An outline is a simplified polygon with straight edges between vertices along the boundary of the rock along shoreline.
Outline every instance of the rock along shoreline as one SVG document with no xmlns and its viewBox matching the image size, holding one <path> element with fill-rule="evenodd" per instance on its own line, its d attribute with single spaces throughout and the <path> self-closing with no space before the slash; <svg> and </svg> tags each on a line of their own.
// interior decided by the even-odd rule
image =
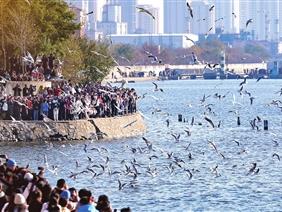
<svg viewBox="0 0 282 212">
<path fill-rule="evenodd" d="M 86 140 L 92 139 L 97 140 L 105 139 L 107 140 L 131 137 L 141 135 L 147 130 L 142 116 L 138 112 L 130 115 L 105 118 L 86 119 L 66 121 L 50 121 L 46 122 L 42 121 L 22 121 L 0 120 L 0 142 L 10 143 L 11 142 L 30 142 L 51 141 Z"/>
</svg>

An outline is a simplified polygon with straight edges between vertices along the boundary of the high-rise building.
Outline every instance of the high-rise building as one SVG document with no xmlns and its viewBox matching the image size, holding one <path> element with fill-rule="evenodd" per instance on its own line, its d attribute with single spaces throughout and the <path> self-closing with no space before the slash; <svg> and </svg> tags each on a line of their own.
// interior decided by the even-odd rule
<svg viewBox="0 0 282 212">
<path fill-rule="evenodd" d="M 137 10 L 136 8 L 137 4 L 137 0 L 107 0 L 107 4 L 117 4 L 121 6 L 122 22 L 126 22 L 127 23 L 128 33 L 135 33 L 137 25 L 136 21 L 137 17 Z"/>
<path fill-rule="evenodd" d="M 160 15 L 159 8 L 155 8 L 151 6 L 153 5 L 138 5 L 138 7 L 141 7 L 149 11 L 155 18 L 154 20 L 152 17 L 145 13 L 138 13 L 137 26 L 137 33 L 144 34 L 156 34 L 160 33 L 160 27 L 159 23 L 160 19 Z"/>
<path fill-rule="evenodd" d="M 209 29 L 212 29 L 208 32 L 211 34 L 213 34 L 215 33 L 215 29 L 214 25 L 215 21 L 215 16 L 216 8 L 215 8 L 211 11 L 209 11 L 212 5 L 206 1 L 200 0 L 196 0 L 198 1 L 192 1 L 191 4 L 192 9 L 193 7 L 194 14 L 194 18 L 189 20 L 190 24 L 191 33 L 196 34 L 205 34 L 207 33 Z"/>
<path fill-rule="evenodd" d="M 278 41 L 279 39 L 282 27 L 279 21 L 282 15 L 279 9 L 282 5 L 279 0 L 264 1 L 258 0 L 254 0 L 250 1 L 246 1 L 244 5 L 241 4 L 241 10 L 244 11 L 246 7 L 248 9 L 246 13 L 248 15 L 242 21 L 241 28 L 254 33 L 254 38 L 258 40 Z M 246 20 L 253 18 L 253 22 L 246 28 Z"/>
<path fill-rule="evenodd" d="M 164 11 L 164 33 L 185 33 L 189 32 L 189 21 L 191 18 L 189 14 L 188 16 L 188 10 L 186 4 L 187 0 L 165 0 L 163 1 Z"/>
<path fill-rule="evenodd" d="M 99 31 L 103 32 L 104 35 L 116 34 L 120 35 L 123 34 L 127 34 L 127 23 L 123 22 L 122 23 L 121 12 L 121 6 L 116 4 L 111 4 L 106 4 L 103 8 L 102 22 L 98 22 L 97 27 Z"/>
<path fill-rule="evenodd" d="M 216 19 L 215 27 L 218 28 L 222 28 L 224 33 L 239 33 L 240 31 L 240 0 L 214 0 L 215 9 L 216 11 L 216 15 L 215 19 Z"/>
</svg>

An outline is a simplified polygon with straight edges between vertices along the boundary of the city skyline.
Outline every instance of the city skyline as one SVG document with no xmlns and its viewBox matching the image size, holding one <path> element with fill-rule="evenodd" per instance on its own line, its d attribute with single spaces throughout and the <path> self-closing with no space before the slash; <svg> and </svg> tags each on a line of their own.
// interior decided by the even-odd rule
<svg viewBox="0 0 282 212">
<path fill-rule="evenodd" d="M 266 1 L 255 0 L 251 1 L 247 0 L 231 0 L 227 1 L 219 0 L 189 0 L 189 4 L 193 7 L 194 18 L 190 17 L 186 4 L 187 0 L 156 0 L 154 1 L 148 0 L 69 0 L 67 2 L 80 8 L 85 11 L 94 11 L 94 15 L 86 17 L 86 36 L 92 36 L 93 32 L 98 32 L 97 26 L 109 26 L 109 24 L 99 24 L 102 20 L 103 9 L 105 4 L 116 4 L 121 6 L 121 18 L 122 23 L 127 24 L 126 29 L 117 31 L 113 30 L 100 30 L 110 32 L 116 34 L 151 33 L 175 33 L 214 34 L 216 30 L 222 34 L 238 34 L 244 31 L 248 33 L 256 40 L 261 40 L 278 41 L 282 36 L 282 23 L 278 20 L 282 20 L 282 11 L 278 8 L 282 8 L 282 2 L 278 0 Z M 136 8 L 139 5 L 146 5 L 147 8 L 155 8 L 154 10 L 158 15 L 157 20 L 150 20 L 150 18 L 140 18 L 140 14 Z M 253 18 L 253 22 L 246 28 L 246 21 Z M 154 22 L 157 22 L 158 30 L 151 30 L 156 28 Z M 139 20 L 146 26 L 140 26 Z M 214 6 L 211 12 L 209 9 L 213 4 Z"/>
</svg>

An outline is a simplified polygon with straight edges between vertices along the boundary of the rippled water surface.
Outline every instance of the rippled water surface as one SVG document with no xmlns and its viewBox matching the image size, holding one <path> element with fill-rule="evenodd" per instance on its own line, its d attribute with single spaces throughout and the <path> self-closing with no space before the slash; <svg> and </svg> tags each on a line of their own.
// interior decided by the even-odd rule
<svg viewBox="0 0 282 212">
<path fill-rule="evenodd" d="M 140 100 L 138 104 L 147 125 L 147 133 L 143 136 L 153 143 L 153 151 L 149 151 L 142 137 L 109 141 L 89 142 L 54 143 L 53 148 L 48 144 L 18 145 L 9 145 L 1 146 L 1 153 L 5 153 L 14 158 L 23 166 L 29 163 L 34 171 L 40 165 L 44 166 L 44 154 L 47 155 L 49 167 L 53 165 L 58 166 L 57 176 L 47 170 L 46 174 L 50 182 L 54 185 L 57 179 L 62 177 L 67 179 L 68 184 L 79 188 L 86 187 L 92 190 L 96 198 L 103 193 L 108 195 L 114 208 L 119 208 L 129 206 L 135 211 L 280 211 L 282 207 L 282 176 L 281 171 L 282 163 L 274 154 L 282 155 L 281 128 L 282 114 L 279 108 L 268 104 L 274 99 L 281 99 L 279 94 L 275 94 L 282 86 L 282 80 L 262 80 L 258 82 L 251 80 L 243 87 L 255 97 L 253 105 L 250 105 L 249 95 L 240 95 L 238 91 L 241 80 L 210 81 L 198 80 L 192 81 L 171 81 L 157 82 L 164 92 L 153 92 L 154 87 L 151 82 L 136 83 L 127 85 L 136 88 L 139 94 L 147 93 L 146 97 Z M 263 120 L 269 120 L 269 130 L 264 132 L 262 123 L 257 123 L 259 130 L 253 130 L 249 122 L 258 116 Z M 79 172 L 91 165 L 94 172 L 103 174 L 95 178 L 91 172 L 80 175 L 75 179 L 68 178 L 72 172 Z M 134 182 L 132 174 L 126 175 L 126 165 L 132 168 L 133 162 L 137 170 L 140 174 Z M 222 126 L 214 128 L 204 119 L 207 115 L 217 126 L 220 120 Z M 102 149 L 100 153 L 94 150 L 83 151 L 84 144 L 88 145 L 88 150 L 94 147 Z M 252 163 L 256 163 L 257 174 L 249 173 Z M 105 165 L 107 155 L 110 160 L 104 173 L 99 164 Z M 180 113 L 189 123 L 178 122 L 177 117 Z M 119 190 L 118 179 L 126 184 L 123 189 Z M 202 105 L 200 101 L 204 95 L 211 95 Z M 214 97 L 215 92 L 221 95 L 227 96 L 220 100 Z M 108 175 L 109 168 L 112 172 L 120 170 L 121 174 Z M 171 134 L 181 135 L 178 143 Z M 237 126 L 237 116 L 241 117 L 241 126 Z M 188 126 L 191 132 L 190 138 L 185 131 Z M 189 173 L 183 169 L 189 169 L 193 176 L 189 180 Z M 190 125 L 193 116 L 195 120 L 195 126 Z M 217 151 L 213 148 L 209 141 L 216 145 Z M 166 119 L 170 121 L 171 126 L 167 127 Z M 76 159 L 80 166 L 76 169 Z M 206 104 L 210 104 L 211 112 L 208 108 Z M 172 157 L 168 158 L 169 153 L 173 153 Z M 91 163 L 87 156 L 93 158 Z M 176 160 L 184 160 L 177 164 Z M 189 160 L 189 152 L 192 158 Z M 229 111 L 236 111 L 237 114 Z"/>
</svg>

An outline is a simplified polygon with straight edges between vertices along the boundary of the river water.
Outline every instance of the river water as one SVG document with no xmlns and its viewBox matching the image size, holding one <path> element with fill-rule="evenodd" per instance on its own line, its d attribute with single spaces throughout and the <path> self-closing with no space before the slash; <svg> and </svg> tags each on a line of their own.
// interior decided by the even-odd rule
<svg viewBox="0 0 282 212">
<path fill-rule="evenodd" d="M 50 171 L 45 174 L 53 186 L 60 177 L 67 179 L 68 186 L 85 187 L 91 189 L 96 198 L 102 194 L 108 194 L 113 208 L 120 208 L 129 206 L 135 211 L 279 211 L 282 207 L 282 176 L 281 172 L 282 164 L 274 154 L 282 156 L 281 126 L 282 116 L 281 109 L 269 104 L 274 99 L 282 99 L 276 92 L 282 88 L 282 81 L 278 80 L 248 80 L 244 87 L 255 98 L 251 106 L 248 94 L 240 95 L 238 91 L 241 80 L 189 80 L 185 81 L 169 81 L 157 82 L 164 92 L 153 92 L 154 86 L 150 81 L 126 85 L 136 88 L 140 95 L 146 93 L 145 98 L 138 101 L 138 106 L 144 117 L 147 127 L 147 131 L 144 135 L 153 145 L 153 150 L 149 151 L 142 137 L 119 140 L 92 142 L 72 142 L 48 144 L 35 144 L 31 145 L 19 144 L 1 146 L 1 152 L 17 160 L 19 165 L 24 166 L 29 163 L 31 168 L 36 171 L 38 166 L 46 166 L 43 155 L 47 156 Z M 263 122 L 257 122 L 258 129 L 253 130 L 249 122 L 259 115 L 261 120 L 269 120 L 269 131 L 263 130 Z M 77 179 L 68 178 L 72 172 L 80 172 L 91 166 L 96 173 L 103 173 L 95 178 L 91 172 L 78 175 Z M 132 171 L 134 163 L 139 175 L 134 181 L 132 174 L 126 175 L 125 165 L 130 166 Z M 216 127 L 212 127 L 203 117 L 208 117 L 215 123 Z M 100 165 L 105 165 L 107 155 L 109 159 L 105 173 Z M 182 114 L 186 122 L 178 122 L 178 114 Z M 127 184 L 120 191 L 118 180 Z M 108 170 L 122 172 L 119 174 L 109 175 Z M 215 92 L 226 97 L 220 99 L 214 97 Z M 250 171 L 253 162 L 257 164 L 255 171 Z M 204 95 L 209 96 L 202 104 L 200 101 Z M 180 135 L 179 142 L 170 134 Z M 237 126 L 237 116 L 240 116 L 241 125 Z M 183 130 L 190 128 L 191 137 Z M 56 166 L 56 172 L 52 174 L 53 166 Z M 195 125 L 190 125 L 193 116 Z M 84 151 L 84 144 L 87 144 L 87 152 Z M 193 174 L 190 178 L 187 169 Z M 96 147 L 100 152 L 90 149 Z M 80 164 L 76 168 L 76 160 Z M 170 125 L 166 126 L 168 118 Z M 221 120 L 220 127 L 216 126 Z M 172 153 L 172 158 L 167 156 Z M 216 151 L 212 145 L 216 145 Z"/>
</svg>

